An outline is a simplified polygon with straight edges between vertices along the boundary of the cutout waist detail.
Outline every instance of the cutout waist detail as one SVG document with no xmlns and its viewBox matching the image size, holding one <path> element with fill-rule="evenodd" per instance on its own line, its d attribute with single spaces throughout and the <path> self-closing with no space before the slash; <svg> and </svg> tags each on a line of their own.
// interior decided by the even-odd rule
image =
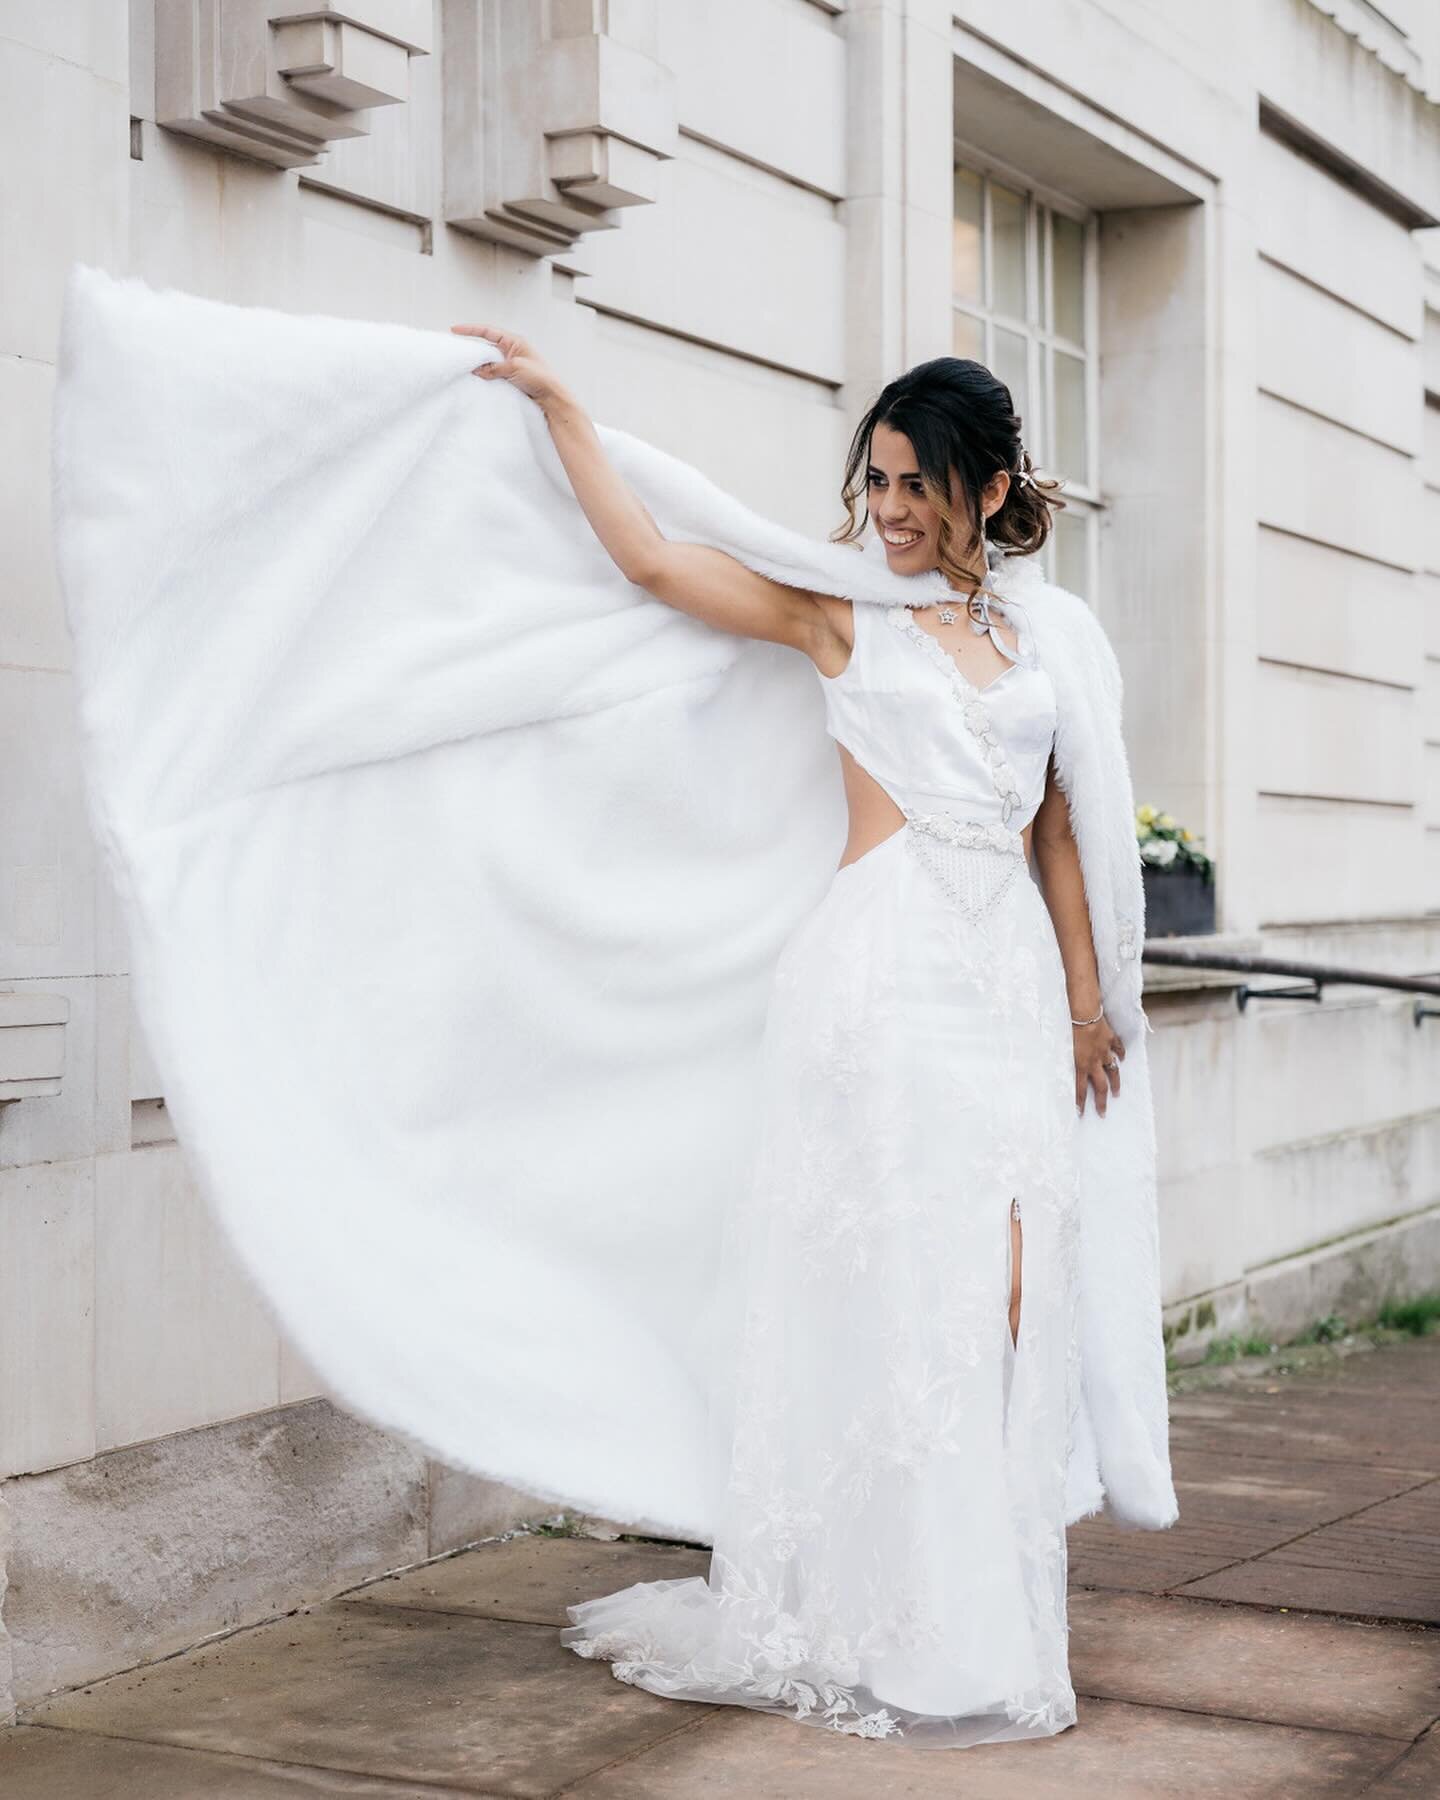
<svg viewBox="0 0 1440 1800">
<path fill-rule="evenodd" d="M 1024 844 L 1022 835 L 1000 821 L 983 821 L 959 818 L 947 813 L 930 811 L 918 812 L 905 809 L 906 826 L 953 847 L 997 850 L 1024 859 Z"/>
<path fill-rule="evenodd" d="M 906 811 L 905 836 L 917 861 L 926 870 L 946 899 L 971 922 L 978 924 L 1004 897 L 1026 865 L 1023 837 L 1003 823 L 960 818 L 948 813 Z"/>
<path fill-rule="evenodd" d="M 1007 893 L 1026 864 L 1022 835 L 997 822 L 959 818 L 949 814 L 906 811 L 903 822 L 877 843 L 838 867 L 837 878 L 856 868 L 873 868 L 897 846 L 900 857 L 913 857 L 946 900 L 972 923 L 979 923 Z"/>
</svg>

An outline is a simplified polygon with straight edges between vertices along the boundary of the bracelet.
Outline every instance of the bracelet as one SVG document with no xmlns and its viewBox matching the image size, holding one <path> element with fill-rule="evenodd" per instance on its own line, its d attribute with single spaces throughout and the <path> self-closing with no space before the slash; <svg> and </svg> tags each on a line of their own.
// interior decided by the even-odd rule
<svg viewBox="0 0 1440 1800">
<path fill-rule="evenodd" d="M 1087 1026 L 1100 1021 L 1104 1015 L 1103 1004 L 1102 1007 L 1092 1018 L 1086 1019 L 1076 1019 L 1072 1017 L 1070 1023 L 1074 1026 Z"/>
</svg>

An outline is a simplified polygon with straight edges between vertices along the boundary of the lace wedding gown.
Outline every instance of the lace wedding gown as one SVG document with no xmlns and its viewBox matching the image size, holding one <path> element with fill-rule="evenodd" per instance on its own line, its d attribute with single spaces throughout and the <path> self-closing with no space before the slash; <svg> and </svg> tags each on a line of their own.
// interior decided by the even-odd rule
<svg viewBox="0 0 1440 1800">
<path fill-rule="evenodd" d="M 1022 607 L 1005 603 L 1020 636 L 1012 666 L 978 689 L 904 607 L 854 604 L 855 648 L 845 672 L 823 681 L 829 731 L 900 805 L 906 824 L 842 870 L 787 943 L 776 969 L 761 1062 L 761 1119 L 752 1180 L 729 1217 L 715 1356 L 728 1384 L 714 1402 L 718 1518 L 709 1578 L 647 1582 L 573 1606 L 561 1640 L 580 1655 L 610 1659 L 615 1675 L 660 1695 L 763 1709 L 842 1732 L 946 1747 L 1054 1734 L 1075 1721 L 1066 1645 L 1065 1469 L 1078 1394 L 1076 1118 L 1068 1000 L 1053 922 L 1024 861 L 1020 834 L 1040 804 L 1056 720 L 1054 687 L 1036 657 Z M 1021 1221 L 1023 1294 L 1017 1346 L 1008 1323 L 1011 1208 Z"/>
<path fill-rule="evenodd" d="M 712 630 L 628 584 L 583 518 L 537 408 L 509 384 L 475 381 L 476 341 L 384 323 L 226 304 L 75 265 L 66 284 L 52 435 L 56 559 L 70 631 L 86 801 L 126 942 L 134 1007 L 206 1212 L 321 1386 L 351 1412 L 454 1465 L 546 1500 L 716 1546 L 710 1580 L 603 1596 L 578 1609 L 571 1643 L 660 1692 L 766 1708 L 836 1729 L 948 1744 L 1058 1730 L 1067 1722 L 1061 1523 L 1097 1511 L 1150 1530 L 1171 1524 L 1153 1131 L 1140 960 L 1145 924 L 1116 657 L 1091 609 L 1016 556 L 991 571 L 1037 657 L 976 694 L 899 606 L 937 597 L 941 576 L 895 577 L 873 538 L 864 555 L 777 527 L 651 445 L 604 430 L 605 447 L 667 537 L 721 547 L 758 572 L 858 601 L 859 650 L 839 680 L 819 683 L 793 653 Z M 1104 999 L 1129 1052 L 1120 1104 L 1075 1117 L 1063 977 L 1048 916 L 1014 847 L 1038 799 L 1053 722 L 1055 764 L 1074 818 Z M 835 874 L 846 808 L 822 721 L 913 813 L 900 834 Z M 1018 1355 L 1007 1354 L 1007 1209 L 1020 1200 L 1025 1288 Z M 1083 1386 L 1076 1410 L 1072 1319 L 1078 1278 Z"/>
</svg>

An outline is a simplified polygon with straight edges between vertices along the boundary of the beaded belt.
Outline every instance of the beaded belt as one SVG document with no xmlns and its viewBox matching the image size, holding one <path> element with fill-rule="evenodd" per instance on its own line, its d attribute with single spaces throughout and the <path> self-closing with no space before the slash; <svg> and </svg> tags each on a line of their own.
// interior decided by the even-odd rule
<svg viewBox="0 0 1440 1800">
<path fill-rule="evenodd" d="M 1001 899 L 1025 864 L 1023 838 L 1006 824 L 959 819 L 944 813 L 906 811 L 907 835 L 915 855 L 949 900 L 971 921 L 977 921 Z"/>
</svg>

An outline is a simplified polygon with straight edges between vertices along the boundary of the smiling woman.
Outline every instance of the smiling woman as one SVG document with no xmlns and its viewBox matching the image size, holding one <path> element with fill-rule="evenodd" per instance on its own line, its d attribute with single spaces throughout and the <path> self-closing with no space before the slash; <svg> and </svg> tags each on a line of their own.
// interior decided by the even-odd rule
<svg viewBox="0 0 1440 1800">
<path fill-rule="evenodd" d="M 957 466 L 939 505 L 933 567 L 901 576 L 884 545 L 811 542 L 749 512 L 689 467 L 591 421 L 531 346 L 219 304 L 79 270 L 68 288 L 54 434 L 57 552 L 72 633 L 92 811 L 124 905 L 137 1004 L 181 1141 L 233 1245 L 329 1392 L 450 1462 L 586 1511 L 714 1544 L 707 1582 L 649 1584 L 576 1604 L 564 1642 L 661 1695 L 761 1708 L 837 1731 L 951 1746 L 1056 1733 L 1075 1720 L 1066 1644 L 1064 1523 L 1099 1507 L 1151 1528 L 1171 1522 L 1151 1125 L 1139 959 L 1143 907 L 1113 655 L 1090 611 L 993 538 L 1042 526 L 1017 442 L 990 467 Z M 972 388 L 988 416 L 955 415 L 963 454 L 1014 429 L 1008 394 L 963 365 L 882 395 L 930 504 L 925 420 Z M 834 744 L 891 809 L 883 839 L 835 869 L 845 810 Z"/>
<path fill-rule="evenodd" d="M 837 541 L 855 541 L 863 532 L 862 502 L 884 545 L 892 569 L 906 575 L 938 567 L 954 585 L 968 591 L 978 583 L 977 560 L 985 542 L 1023 554 L 1039 552 L 1049 535 L 1053 514 L 1065 506 L 1058 482 L 1040 477 L 1021 441 L 1021 425 L 1007 388 L 981 363 L 959 358 L 940 358 L 919 366 L 889 384 L 858 424 L 847 456 L 842 493 L 848 516 Z"/>
<path fill-rule="evenodd" d="M 771 1710 L 852 1734 L 952 1746 L 1053 1734 L 1075 1721 L 1066 1655 L 1064 1536 L 1080 1342 L 1079 1113 L 1104 1115 L 1120 1093 L 1125 1040 L 1108 1019 L 1077 841 L 1053 761 L 1061 715 L 1057 685 L 1003 564 L 1041 549 L 1062 499 L 1034 473 L 1007 388 L 979 363 L 945 357 L 890 382 L 858 426 L 845 471 L 843 543 L 860 538 L 860 499 L 891 575 L 918 581 L 912 598 L 883 608 L 761 574 L 716 546 L 669 538 L 619 473 L 581 407 L 526 341 L 494 327 L 473 327 L 502 353 L 475 373 L 512 382 L 540 406 L 559 460 L 592 529 L 621 572 L 659 600 L 723 630 L 803 651 L 822 680 L 827 728 L 839 747 L 850 823 L 844 856 L 824 898 L 787 939 L 775 970 L 759 1065 L 760 1105 L 754 1162 L 727 1215 L 723 1277 L 713 1313 L 716 1529 L 709 1580 L 647 1582 L 572 1606 L 563 1642 L 658 1695 Z M 1167 1477 L 1156 1523 L 1174 1515 Z"/>
</svg>

